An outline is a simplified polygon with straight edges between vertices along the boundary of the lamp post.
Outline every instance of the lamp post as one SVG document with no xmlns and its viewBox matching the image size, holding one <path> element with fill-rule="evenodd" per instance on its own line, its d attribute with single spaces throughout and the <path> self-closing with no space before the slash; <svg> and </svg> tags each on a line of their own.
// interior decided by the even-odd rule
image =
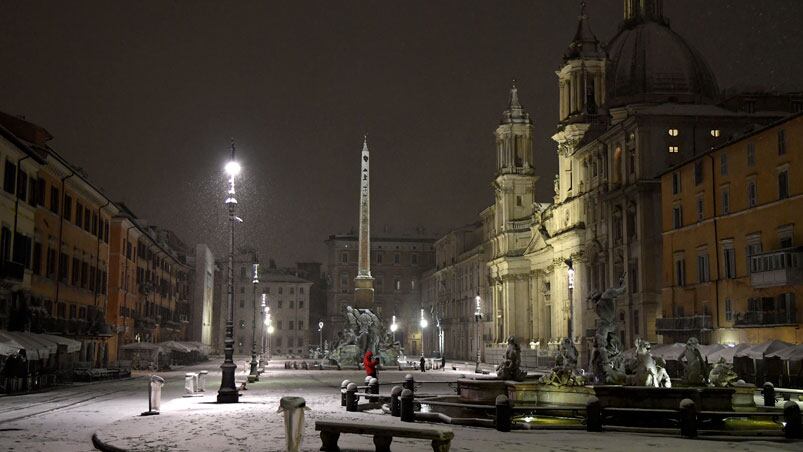
<svg viewBox="0 0 803 452">
<path fill-rule="evenodd" d="M 428 322 L 425 317 L 424 314 L 424 309 L 420 309 L 420 321 L 419 323 L 421 331 L 421 356 L 424 357 L 424 329 L 428 326 Z"/>
<path fill-rule="evenodd" d="M 396 317 L 394 314 L 392 317 L 392 322 L 390 326 L 390 329 L 392 333 L 392 340 L 395 345 L 396 339 L 395 334 L 398 328 L 398 326 L 396 322 Z"/>
<path fill-rule="evenodd" d="M 319 349 L 322 354 L 323 352 L 323 346 L 322 331 L 324 324 L 325 323 L 321 320 L 318 324 L 319 328 Z"/>
<path fill-rule="evenodd" d="M 267 305 L 266 294 L 263 292 L 261 300 L 261 312 L 262 316 L 261 329 L 261 337 L 260 344 L 261 348 L 260 357 L 260 361 L 264 361 L 265 347 L 265 330 L 267 322 L 266 320 L 266 316 L 270 308 Z"/>
<path fill-rule="evenodd" d="M 258 274 L 258 263 L 253 263 L 253 277 L 252 284 L 253 282 L 252 302 L 253 311 L 252 326 L 252 343 L 250 369 L 250 376 L 257 380 L 258 380 L 258 369 L 256 343 L 256 325 L 257 307 L 256 298 L 257 284 L 259 283 Z"/>
<path fill-rule="evenodd" d="M 568 267 L 567 272 L 567 282 L 569 302 L 568 329 L 568 338 L 573 341 L 574 334 L 573 333 L 573 319 L 574 315 L 573 306 L 573 293 L 575 278 L 575 271 L 573 268 L 573 262 L 571 257 L 565 261 L 565 262 Z"/>
<path fill-rule="evenodd" d="M 267 350 L 268 358 L 270 361 L 271 355 L 271 338 L 274 331 L 274 328 L 271 323 L 271 317 L 269 313 L 267 316 L 267 326 L 268 324 L 267 330 L 268 334 L 267 345 Z"/>
<path fill-rule="evenodd" d="M 476 362 L 475 373 L 480 373 L 481 349 L 481 331 L 482 309 L 482 301 L 478 290 L 475 300 L 475 314 L 474 314 L 476 326 L 477 344 Z"/>
<path fill-rule="evenodd" d="M 234 302 L 233 262 L 234 258 L 234 229 L 235 223 L 243 221 L 236 214 L 237 201 L 235 197 L 235 177 L 240 173 L 241 167 L 235 159 L 235 147 L 232 140 L 230 161 L 225 166 L 225 171 L 229 178 L 229 187 L 225 203 L 228 209 L 230 230 L 229 239 L 229 253 L 227 279 L 228 287 L 227 306 L 228 314 L 225 326 L 224 353 L 224 361 L 221 367 L 222 372 L 221 385 L 218 392 L 217 403 L 238 403 L 239 395 L 235 385 L 235 374 L 236 366 L 233 360 L 234 346 L 233 330 Z"/>
</svg>

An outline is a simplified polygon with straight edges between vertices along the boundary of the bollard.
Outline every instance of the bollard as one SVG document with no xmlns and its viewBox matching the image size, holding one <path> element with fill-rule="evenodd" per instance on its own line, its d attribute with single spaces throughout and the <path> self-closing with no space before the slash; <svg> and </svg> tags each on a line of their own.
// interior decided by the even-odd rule
<svg viewBox="0 0 803 452">
<path fill-rule="evenodd" d="M 400 396 L 403 390 L 401 386 L 394 386 L 391 391 L 391 399 L 390 408 L 391 416 L 395 417 L 399 417 L 401 409 L 400 404 Z"/>
<path fill-rule="evenodd" d="M 765 382 L 763 386 L 762 393 L 764 400 L 764 407 L 775 407 L 775 392 L 773 384 L 770 382 Z"/>
<path fill-rule="evenodd" d="M 161 389 L 165 381 L 163 378 L 153 374 L 150 378 L 148 387 L 149 411 L 141 413 L 142 416 L 155 415 L 159 415 L 161 396 Z"/>
<path fill-rule="evenodd" d="M 400 395 L 400 420 L 404 422 L 415 422 L 414 403 L 414 399 L 412 390 L 407 389 L 403 389 Z"/>
<path fill-rule="evenodd" d="M 403 389 L 409 389 L 409 390 L 414 392 L 415 388 L 415 383 L 412 374 L 406 374 L 404 378 L 403 387 Z"/>
<path fill-rule="evenodd" d="M 309 370 L 309 366 L 307 362 L 306 361 L 302 361 L 301 368 L 304 370 Z"/>
<path fill-rule="evenodd" d="M 587 400 L 587 413 L 586 426 L 588 432 L 602 432 L 602 408 L 600 400 L 597 397 L 593 396 Z"/>
<path fill-rule="evenodd" d="M 306 406 L 305 401 L 302 397 L 282 397 L 280 401 L 280 405 L 277 412 L 284 414 L 284 420 L 287 450 L 289 452 L 296 452 L 300 451 L 303 438 L 304 428 L 304 411 L 309 410 Z"/>
<path fill-rule="evenodd" d="M 201 392 L 205 392 L 205 384 L 206 378 L 209 372 L 205 370 L 201 370 L 198 374 L 198 384 L 197 391 Z"/>
<path fill-rule="evenodd" d="M 190 397 L 199 396 L 202 394 L 198 394 L 197 388 L 198 374 L 194 373 L 185 373 L 185 393 L 182 397 Z"/>
<path fill-rule="evenodd" d="M 379 394 L 379 386 L 378 379 L 374 378 L 370 378 L 370 379 L 368 383 L 368 391 L 366 392 L 373 394 Z"/>
<path fill-rule="evenodd" d="M 297 362 L 295 361 L 292 362 L 292 367 L 294 370 L 298 370 L 299 367 Z"/>
<path fill-rule="evenodd" d="M 803 438 L 803 427 L 801 424 L 801 411 L 799 405 L 793 401 L 789 401 L 784 404 L 783 410 L 784 414 L 784 434 L 787 439 L 798 439 Z"/>
<path fill-rule="evenodd" d="M 689 438 L 697 438 L 697 413 L 695 403 L 690 399 L 683 399 L 680 403 L 680 432 L 682 437 Z"/>
<path fill-rule="evenodd" d="M 345 407 L 346 405 L 346 389 L 350 382 L 349 380 L 344 380 L 341 384 L 341 406 Z"/>
<path fill-rule="evenodd" d="M 509 401 L 507 397 L 503 395 L 496 396 L 495 404 L 496 408 L 496 415 L 495 424 L 496 430 L 503 432 L 508 432 L 511 430 L 512 418 L 512 409 Z"/>
<path fill-rule="evenodd" d="M 366 376 L 364 380 L 364 385 L 367 386 L 370 384 L 371 376 Z"/>
<path fill-rule="evenodd" d="M 358 404 L 358 398 L 356 395 L 357 389 L 357 385 L 354 383 L 349 383 L 346 390 L 346 411 L 351 412 L 356 412 Z"/>
</svg>

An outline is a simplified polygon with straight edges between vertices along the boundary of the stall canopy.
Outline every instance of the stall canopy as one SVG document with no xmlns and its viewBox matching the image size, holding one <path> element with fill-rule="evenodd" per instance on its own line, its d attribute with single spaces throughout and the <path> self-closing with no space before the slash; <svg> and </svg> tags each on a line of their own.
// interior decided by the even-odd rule
<svg viewBox="0 0 803 452">
<path fill-rule="evenodd" d="M 0 331 L 0 355 L 7 355 L 19 352 L 21 349 L 25 350 L 27 360 L 45 360 L 57 353 L 59 345 L 64 345 L 69 353 L 79 351 L 81 346 L 80 342 L 70 339 L 54 335 L 12 331 Z"/>
<path fill-rule="evenodd" d="M 803 344 L 796 345 L 790 346 L 783 349 L 766 354 L 766 357 L 771 358 L 779 358 L 785 361 L 803 361 Z"/>
<path fill-rule="evenodd" d="M 714 353 L 724 349 L 726 346 L 719 344 L 711 344 L 709 345 L 700 345 L 699 348 L 701 354 L 704 359 L 706 359 L 709 363 L 713 363 L 709 357 Z"/>
<path fill-rule="evenodd" d="M 71 339 L 59 336 L 48 334 L 41 334 L 39 335 L 60 345 L 65 345 L 67 353 L 72 353 L 80 351 L 81 347 L 81 342 Z"/>
<path fill-rule="evenodd" d="M 186 344 L 175 341 L 166 341 L 158 344 L 158 345 L 167 350 L 174 351 L 182 353 L 188 353 L 192 352 L 194 348 L 187 346 Z"/>
<path fill-rule="evenodd" d="M 756 360 L 760 360 L 768 355 L 790 347 L 792 344 L 777 340 L 771 340 L 763 343 L 748 347 L 740 351 L 735 353 L 735 357 L 740 358 L 744 357 Z"/>
<path fill-rule="evenodd" d="M 131 351 L 141 350 L 161 352 L 166 352 L 160 345 L 152 343 L 144 342 L 133 342 L 135 343 L 126 344 L 120 347 L 121 350 L 133 350 Z"/>
<path fill-rule="evenodd" d="M 685 352 L 686 344 L 682 343 L 673 343 L 652 348 L 651 353 L 653 357 L 659 357 L 667 361 L 679 361 Z"/>
<path fill-rule="evenodd" d="M 722 357 L 728 363 L 733 363 L 734 355 L 739 352 L 750 347 L 749 344 L 738 344 L 734 346 L 726 346 L 719 350 L 710 353 L 707 357 L 708 363 L 718 363 Z"/>
</svg>

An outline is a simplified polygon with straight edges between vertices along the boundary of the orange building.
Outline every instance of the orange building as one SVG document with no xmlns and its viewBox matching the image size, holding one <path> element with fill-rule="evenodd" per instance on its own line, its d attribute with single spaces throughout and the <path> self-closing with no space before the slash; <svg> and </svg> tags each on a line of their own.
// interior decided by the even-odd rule
<svg viewBox="0 0 803 452">
<path fill-rule="evenodd" d="M 747 133 L 676 166 L 661 176 L 663 237 L 663 264 L 662 317 L 656 320 L 657 331 L 667 342 L 684 341 L 693 335 L 706 343 L 759 343 L 773 338 L 795 343 L 803 342 L 803 227 L 803 114 L 797 113 L 768 126 Z"/>
</svg>

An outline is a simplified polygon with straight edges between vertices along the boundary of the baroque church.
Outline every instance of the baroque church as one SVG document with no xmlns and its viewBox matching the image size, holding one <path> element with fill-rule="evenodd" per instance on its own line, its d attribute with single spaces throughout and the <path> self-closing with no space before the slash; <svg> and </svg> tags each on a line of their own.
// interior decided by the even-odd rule
<svg viewBox="0 0 803 452">
<path fill-rule="evenodd" d="M 595 36 L 582 6 L 575 33 L 556 72 L 559 89 L 559 117 L 554 138 L 560 169 L 554 180 L 554 196 L 551 203 L 536 203 L 534 161 L 543 150 L 533 150 L 532 121 L 519 100 L 515 83 L 510 92 L 509 104 L 496 131 L 497 168 L 494 183 L 495 203 L 481 213 L 488 272 L 485 342 L 500 343 L 512 335 L 521 343 L 554 342 L 562 337 L 572 337 L 583 354 L 587 352 L 595 331 L 596 315 L 588 297 L 596 291 L 624 284 L 628 291 L 616 301 L 620 340 L 628 348 L 638 336 L 653 342 L 661 340 L 655 320 L 661 312 L 660 301 L 663 278 L 661 264 L 660 174 L 756 123 L 765 123 L 779 116 L 733 100 L 723 103 L 715 76 L 703 57 L 670 24 L 663 11 L 663 0 L 624 0 L 624 16 L 614 37 L 605 44 Z"/>
</svg>

